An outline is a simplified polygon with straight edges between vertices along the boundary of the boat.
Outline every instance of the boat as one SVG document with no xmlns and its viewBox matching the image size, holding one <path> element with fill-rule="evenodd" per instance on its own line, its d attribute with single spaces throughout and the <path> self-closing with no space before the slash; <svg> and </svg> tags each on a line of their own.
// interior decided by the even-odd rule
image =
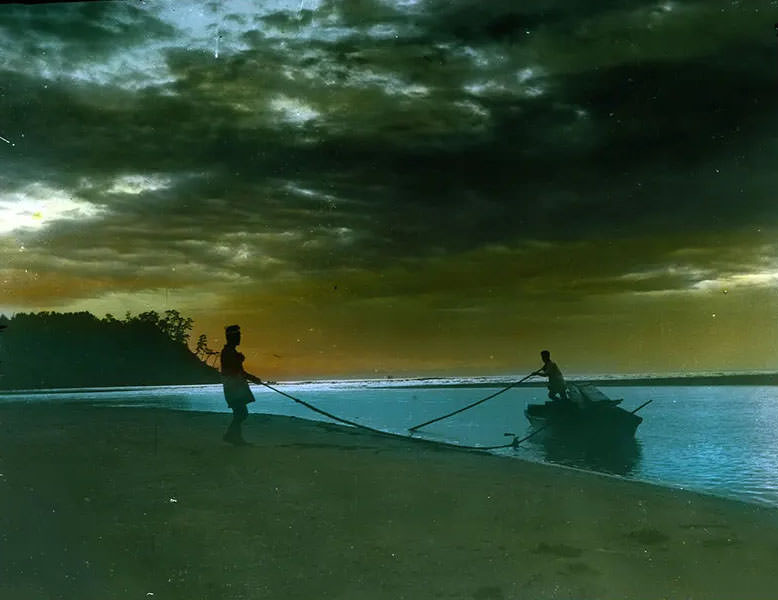
<svg viewBox="0 0 778 600">
<path fill-rule="evenodd" d="M 643 419 L 634 413 L 642 407 L 630 412 L 620 407 L 621 399 L 610 399 L 592 384 L 568 384 L 568 401 L 553 400 L 540 404 L 529 404 L 525 410 L 525 415 L 536 431 L 543 430 L 552 435 L 568 437 L 573 436 L 595 439 L 610 438 L 629 438 L 634 436 L 637 428 Z"/>
</svg>

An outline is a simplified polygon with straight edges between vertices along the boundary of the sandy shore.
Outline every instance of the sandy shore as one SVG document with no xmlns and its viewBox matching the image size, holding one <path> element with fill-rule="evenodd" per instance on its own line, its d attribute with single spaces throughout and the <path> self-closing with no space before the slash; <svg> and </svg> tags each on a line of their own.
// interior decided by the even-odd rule
<svg viewBox="0 0 778 600">
<path fill-rule="evenodd" d="M 4 405 L 0 409 L 0 599 L 140 599 L 455 599 L 632 598 L 766 599 L 778 590 L 778 510 L 483 454 L 441 448 L 282 417 L 251 415 L 245 429 L 255 446 L 235 448 L 220 442 L 229 415 L 47 405 Z"/>
</svg>

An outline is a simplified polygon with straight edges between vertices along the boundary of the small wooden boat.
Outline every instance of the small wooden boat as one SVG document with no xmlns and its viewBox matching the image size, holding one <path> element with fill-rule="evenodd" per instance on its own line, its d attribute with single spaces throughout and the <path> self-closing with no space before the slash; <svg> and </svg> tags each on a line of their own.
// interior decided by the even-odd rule
<svg viewBox="0 0 778 600">
<path fill-rule="evenodd" d="M 525 415 L 533 427 L 546 430 L 552 435 L 575 436 L 601 436 L 617 438 L 633 437 L 638 426 L 644 419 L 635 414 L 636 410 L 631 412 L 619 407 L 620 399 L 614 400 L 609 398 L 593 385 L 589 384 L 574 385 L 568 384 L 568 401 L 559 400 L 547 401 L 543 404 L 529 404 L 525 410 Z"/>
</svg>

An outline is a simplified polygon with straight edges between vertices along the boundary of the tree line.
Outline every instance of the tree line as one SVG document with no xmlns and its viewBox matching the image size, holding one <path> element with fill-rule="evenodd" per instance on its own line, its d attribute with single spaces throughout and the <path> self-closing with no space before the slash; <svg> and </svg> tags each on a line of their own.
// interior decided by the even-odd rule
<svg viewBox="0 0 778 600">
<path fill-rule="evenodd" d="M 188 347 L 194 321 L 175 310 L 149 311 L 134 315 L 128 312 L 122 320 L 108 313 L 102 320 L 89 312 L 61 313 L 54 312 L 18 313 L 9 318 L 0 314 L 0 389 L 16 389 L 72 387 L 89 387 L 213 383 L 220 381 L 218 371 L 206 361 L 214 363 L 217 352 L 208 349 L 206 336 L 201 335 L 194 352 Z"/>
</svg>

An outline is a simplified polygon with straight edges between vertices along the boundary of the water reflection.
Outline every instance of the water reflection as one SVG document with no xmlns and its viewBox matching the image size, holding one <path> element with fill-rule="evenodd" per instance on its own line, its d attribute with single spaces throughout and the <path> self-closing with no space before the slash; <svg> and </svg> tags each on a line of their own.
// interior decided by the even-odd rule
<svg viewBox="0 0 778 600">
<path fill-rule="evenodd" d="M 540 434 L 526 441 L 540 451 L 545 461 L 594 471 L 624 476 L 630 475 L 637 471 L 642 457 L 642 448 L 640 443 L 636 438 L 596 439 L 589 437 L 571 435 L 567 436 L 544 435 Z"/>
</svg>

